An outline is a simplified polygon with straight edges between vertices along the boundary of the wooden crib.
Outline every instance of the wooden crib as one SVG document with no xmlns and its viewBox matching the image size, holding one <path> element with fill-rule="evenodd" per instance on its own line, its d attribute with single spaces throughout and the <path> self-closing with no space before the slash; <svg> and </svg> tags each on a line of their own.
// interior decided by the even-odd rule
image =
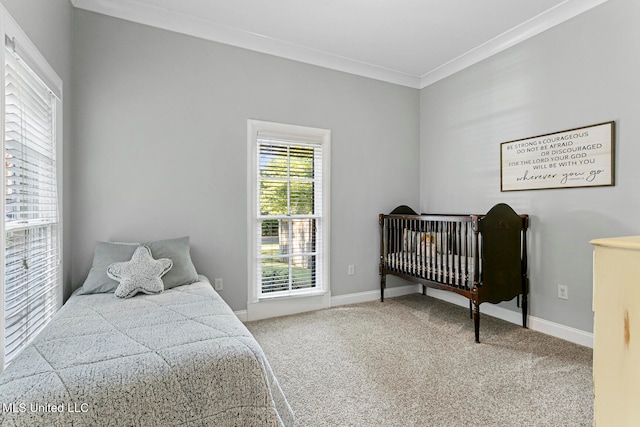
<svg viewBox="0 0 640 427">
<path fill-rule="evenodd" d="M 497 204 L 485 215 L 448 215 L 418 214 L 407 206 L 400 206 L 387 215 L 379 214 L 381 236 L 380 251 L 381 301 L 383 301 L 387 273 L 423 285 L 423 295 L 428 287 L 455 292 L 469 299 L 475 328 L 475 341 L 479 343 L 479 306 L 484 302 L 497 303 L 517 298 L 522 308 L 522 324 L 526 329 L 528 284 L 527 269 L 527 253 L 526 232 L 528 228 L 528 215 L 518 215 L 508 204 Z"/>
</svg>

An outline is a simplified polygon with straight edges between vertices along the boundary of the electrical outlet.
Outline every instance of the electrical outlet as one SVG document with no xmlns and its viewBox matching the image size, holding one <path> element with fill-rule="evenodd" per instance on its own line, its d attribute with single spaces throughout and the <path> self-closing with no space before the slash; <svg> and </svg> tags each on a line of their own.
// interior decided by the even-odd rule
<svg viewBox="0 0 640 427">
<path fill-rule="evenodd" d="M 223 290 L 223 279 L 221 278 L 215 278 L 214 281 L 214 288 L 216 291 L 220 291 Z"/>
<path fill-rule="evenodd" d="M 351 276 L 355 275 L 355 265 L 348 265 L 348 275 Z"/>
<path fill-rule="evenodd" d="M 559 284 L 558 287 L 558 298 L 563 299 L 568 299 L 568 286 Z"/>
</svg>

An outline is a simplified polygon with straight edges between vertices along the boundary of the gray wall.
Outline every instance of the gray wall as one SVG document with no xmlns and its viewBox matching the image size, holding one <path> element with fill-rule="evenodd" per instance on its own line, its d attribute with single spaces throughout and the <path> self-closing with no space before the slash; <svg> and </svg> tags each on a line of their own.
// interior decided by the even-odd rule
<svg viewBox="0 0 640 427">
<path fill-rule="evenodd" d="M 530 247 L 530 312 L 534 316 L 586 331 L 592 331 L 592 252 L 590 239 L 640 233 L 640 200 L 638 196 L 640 145 L 640 83 L 640 58 L 636 53 L 640 44 L 640 2 L 625 0 L 611 0 L 596 8 L 435 84 L 421 90 L 421 171 L 420 208 L 426 212 L 485 212 L 496 202 L 508 202 L 517 212 L 531 214 Z M 599 123 L 616 120 L 616 186 L 610 187 L 509 192 L 500 193 L 499 146 L 503 142 Z M 557 284 L 569 285 L 569 300 L 557 299 Z M 504 303 L 505 308 L 515 309 L 515 303 Z"/>
<path fill-rule="evenodd" d="M 71 114 L 72 99 L 71 92 L 72 56 L 71 52 L 72 36 L 72 23 L 73 9 L 69 0 L 2 0 L 2 4 L 16 21 L 63 81 L 63 118 L 64 122 L 63 143 L 63 194 L 64 262 L 63 275 L 65 300 L 72 291 L 70 272 L 71 259 L 70 255 L 71 235 L 71 212 L 69 208 L 72 197 L 70 154 L 72 150 L 71 129 L 72 125 Z"/>
<path fill-rule="evenodd" d="M 72 281 L 79 287 L 89 270 L 96 240 L 141 241 L 190 235 L 192 240 L 192 256 L 198 270 L 209 277 L 223 277 L 225 287 L 221 294 L 234 310 L 245 309 L 247 298 L 247 118 L 332 129 L 331 246 L 331 283 L 333 296 L 377 289 L 379 281 L 377 271 L 379 244 L 377 215 L 403 203 L 418 205 L 419 186 L 419 91 L 160 30 L 76 9 L 74 17 L 74 64 L 75 124 L 72 178 L 74 182 L 72 254 Z M 356 276 L 347 276 L 347 265 L 356 265 Z"/>
<path fill-rule="evenodd" d="M 421 92 L 163 31 L 71 8 L 67 0 L 1 0 L 59 74 L 65 83 L 65 295 L 82 282 L 90 266 L 95 240 L 142 240 L 191 235 L 195 264 L 203 274 L 226 279 L 223 295 L 236 311 L 246 306 L 246 119 L 252 118 L 333 129 L 332 190 L 332 283 L 335 296 L 376 289 L 378 240 L 376 215 L 404 202 L 430 212 L 483 212 L 501 200 L 532 216 L 530 236 L 531 312 L 534 316 L 588 331 L 592 330 L 590 238 L 640 233 L 635 221 L 640 210 L 636 187 L 640 172 L 634 163 L 640 153 L 639 92 L 640 59 L 634 53 L 640 44 L 639 2 L 612 0 L 582 15 L 420 91 Z M 500 193 L 499 188 L 499 143 L 609 120 L 616 120 L 616 187 Z M 558 283 L 569 285 L 569 301 L 556 299 Z M 347 264 L 356 264 L 357 276 L 346 276 Z"/>
</svg>

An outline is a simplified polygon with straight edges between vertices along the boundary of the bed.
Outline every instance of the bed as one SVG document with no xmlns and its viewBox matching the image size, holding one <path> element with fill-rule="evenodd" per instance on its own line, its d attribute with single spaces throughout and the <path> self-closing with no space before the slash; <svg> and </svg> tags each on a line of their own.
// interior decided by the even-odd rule
<svg viewBox="0 0 640 427">
<path fill-rule="evenodd" d="M 517 214 L 507 203 L 496 204 L 486 215 L 464 215 L 418 214 L 406 205 L 400 206 L 388 214 L 379 214 L 380 234 L 380 275 L 381 301 L 384 301 L 387 274 L 422 284 L 424 294 L 427 287 L 454 292 L 469 299 L 471 315 L 474 319 L 475 341 L 479 343 L 480 305 L 485 302 L 496 303 L 517 299 L 522 308 L 522 325 L 526 328 L 529 283 L 527 272 L 527 246 L 526 233 L 529 226 L 528 214 Z"/>
<path fill-rule="evenodd" d="M 294 426 L 294 415 L 260 346 L 204 276 L 197 275 L 192 283 L 173 286 L 155 294 L 138 293 L 129 298 L 120 298 L 112 291 L 94 293 L 82 288 L 75 292 L 57 313 L 51 323 L 10 364 L 0 377 L 1 425 L 22 426 L 44 425 L 51 426 Z"/>
</svg>

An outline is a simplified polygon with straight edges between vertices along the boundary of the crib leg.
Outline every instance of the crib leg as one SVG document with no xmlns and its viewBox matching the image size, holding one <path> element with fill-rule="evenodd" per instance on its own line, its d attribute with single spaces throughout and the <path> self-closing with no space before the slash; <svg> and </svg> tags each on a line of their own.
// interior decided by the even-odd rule
<svg viewBox="0 0 640 427">
<path fill-rule="evenodd" d="M 473 319 L 473 304 L 471 300 L 469 300 L 470 319 Z"/>
<path fill-rule="evenodd" d="M 479 340 L 479 335 L 480 317 L 479 304 L 475 304 L 474 318 L 475 334 L 475 342 L 477 343 L 481 342 Z"/>
<path fill-rule="evenodd" d="M 386 277 L 383 273 L 381 276 L 380 288 L 381 296 L 381 302 L 384 302 L 384 290 L 386 286 Z"/>
<path fill-rule="evenodd" d="M 422 285 L 422 295 L 426 295 L 426 289 L 427 289 L 426 285 Z"/>
</svg>

